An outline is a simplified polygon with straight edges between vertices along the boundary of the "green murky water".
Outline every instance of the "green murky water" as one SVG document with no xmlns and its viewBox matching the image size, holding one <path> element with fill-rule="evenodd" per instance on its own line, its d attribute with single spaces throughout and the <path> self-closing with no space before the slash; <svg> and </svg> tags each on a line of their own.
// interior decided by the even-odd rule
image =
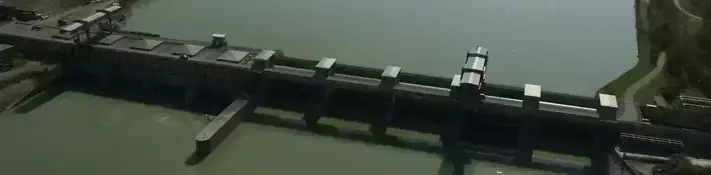
<svg viewBox="0 0 711 175">
<path fill-rule="evenodd" d="M 521 87 L 526 83 L 543 85 L 544 90 L 589 96 L 631 68 L 637 61 L 637 54 L 634 1 L 630 0 L 385 0 L 336 0 L 332 1 L 312 0 L 145 0 L 136 2 L 126 29 L 160 34 L 166 37 L 194 40 L 209 40 L 212 33 L 226 33 L 231 44 L 263 48 L 283 49 L 287 55 L 315 59 L 334 56 L 341 63 L 379 68 L 389 65 L 401 66 L 404 71 L 450 78 L 459 71 L 466 52 L 475 45 L 482 45 L 490 48 L 492 57 L 487 76 L 487 82 Z"/>
<path fill-rule="evenodd" d="M 114 174 L 118 175 L 133 174 L 185 174 L 184 160 L 189 156 L 193 149 L 192 135 L 200 131 L 208 122 L 198 115 L 149 105 L 102 97 L 70 91 L 62 93 L 39 107 L 26 113 L 17 113 L 8 111 L 0 115 L 0 136 L 4 141 L 0 142 L 0 174 L 34 175 L 49 174 Z"/>
<path fill-rule="evenodd" d="M 451 167 L 442 161 L 438 155 L 335 138 L 319 136 L 292 130 L 248 123 L 240 126 L 214 153 L 199 164 L 190 166 L 186 164 L 194 148 L 193 138 L 207 123 L 203 116 L 173 109 L 70 91 L 62 93 L 29 111 L 6 111 L 0 115 L 0 159 L 0 174 L 27 175 L 67 175 L 71 174 L 138 175 L 204 175 L 252 174 L 267 175 L 290 174 L 342 174 L 346 175 L 377 174 L 410 174 L 437 175 L 451 173 Z M 529 175 L 553 173 L 484 162 L 475 162 L 467 167 L 467 174 L 492 174 Z"/>
<path fill-rule="evenodd" d="M 491 49 L 492 59 L 487 77 L 488 82 L 518 86 L 526 83 L 541 84 L 545 90 L 582 95 L 590 95 L 632 67 L 637 59 L 633 1 L 605 0 L 451 0 L 439 1 L 417 0 L 340 0 L 327 2 L 312 0 L 207 0 L 201 1 L 179 0 L 139 0 L 132 8 L 132 16 L 126 29 L 160 34 L 167 37 L 196 40 L 208 40 L 211 33 L 227 33 L 231 44 L 284 50 L 289 55 L 308 58 L 337 57 L 341 63 L 373 67 L 402 66 L 404 71 L 446 77 L 458 72 L 464 54 L 470 47 L 481 44 Z M 61 94 L 32 110 L 21 112 L 6 111 L 0 115 L 0 174 L 62 175 L 67 174 L 148 174 L 153 175 L 248 174 L 447 174 L 451 169 L 438 155 L 313 135 L 288 129 L 252 124 L 241 125 L 216 152 L 198 165 L 185 165 L 194 148 L 193 138 L 207 123 L 202 115 L 158 106 L 69 91 Z M 467 168 L 467 174 L 549 174 L 553 173 L 483 162 L 475 162 Z M 52 12 L 52 6 L 63 8 L 82 1 L 69 0 L 44 3 L 36 0 L 25 3 Z M 586 160 L 574 157 L 569 159 L 585 162 Z"/>
</svg>

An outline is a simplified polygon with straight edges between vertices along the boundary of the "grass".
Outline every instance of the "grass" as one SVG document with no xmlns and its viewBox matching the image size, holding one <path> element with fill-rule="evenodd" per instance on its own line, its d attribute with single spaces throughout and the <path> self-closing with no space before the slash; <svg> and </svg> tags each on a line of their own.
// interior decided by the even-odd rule
<svg viewBox="0 0 711 175">
<path fill-rule="evenodd" d="M 602 91 L 619 97 L 623 97 L 627 88 L 642 78 L 656 68 L 656 63 L 657 59 L 653 59 L 659 56 L 653 48 L 657 48 L 650 43 L 650 36 L 646 34 L 638 34 L 638 63 L 631 69 L 604 87 Z M 634 102 L 641 104 L 654 104 L 654 96 L 658 95 L 658 91 L 666 82 L 665 67 L 657 77 L 653 77 L 647 84 L 642 86 L 634 95 Z"/>
<path fill-rule="evenodd" d="M 653 65 L 646 63 L 648 60 L 639 59 L 641 60 L 631 69 L 607 85 L 603 88 L 603 92 L 614 95 L 620 97 L 624 96 L 624 93 L 627 88 L 638 80 L 642 78 L 654 68 Z"/>
<path fill-rule="evenodd" d="M 648 73 L 654 69 L 651 58 L 651 47 L 648 36 L 644 34 L 638 34 L 638 61 L 636 65 L 631 69 L 626 72 L 619 77 L 608 84 L 602 89 L 602 92 L 614 95 L 619 97 L 623 97 L 625 92 L 628 87 L 643 77 Z"/>
</svg>

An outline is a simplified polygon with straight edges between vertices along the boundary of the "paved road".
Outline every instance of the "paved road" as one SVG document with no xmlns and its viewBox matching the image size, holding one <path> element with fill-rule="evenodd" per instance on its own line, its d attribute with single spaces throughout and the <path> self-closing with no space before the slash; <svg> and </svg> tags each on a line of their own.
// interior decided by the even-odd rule
<svg viewBox="0 0 711 175">
<path fill-rule="evenodd" d="M 666 53 L 661 53 L 657 62 L 655 68 L 642 78 L 627 88 L 624 93 L 623 100 L 622 112 L 619 120 L 628 121 L 640 121 L 641 119 L 639 113 L 639 109 L 635 107 L 634 95 L 643 87 L 647 85 L 652 80 L 660 75 L 666 63 Z M 638 64 L 643 64 L 642 62 Z"/>
</svg>

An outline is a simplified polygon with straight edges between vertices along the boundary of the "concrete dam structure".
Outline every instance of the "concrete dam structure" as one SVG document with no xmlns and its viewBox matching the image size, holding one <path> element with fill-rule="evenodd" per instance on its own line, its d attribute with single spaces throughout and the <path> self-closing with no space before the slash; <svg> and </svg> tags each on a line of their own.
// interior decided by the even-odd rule
<svg viewBox="0 0 711 175">
<path fill-rule="evenodd" d="M 369 133 L 339 130 L 337 134 L 383 144 L 408 145 L 414 149 L 443 153 L 444 158 L 457 162 L 466 162 L 479 148 L 464 145 L 482 143 L 486 141 L 472 139 L 479 121 L 514 124 L 516 131 L 513 148 L 502 152 L 503 159 L 523 165 L 537 167 L 551 167 L 565 171 L 578 168 L 562 162 L 537 158 L 532 153 L 543 145 L 535 142 L 551 135 L 565 135 L 566 131 L 583 134 L 585 154 L 591 158 L 590 172 L 594 174 L 610 174 L 616 146 L 623 141 L 643 142 L 672 147 L 683 147 L 684 151 L 693 152 L 704 147 L 694 140 L 711 140 L 711 134 L 697 131 L 649 124 L 642 121 L 643 116 L 625 117 L 616 96 L 600 93 L 594 98 L 544 92 L 541 86 L 523 83 L 520 87 L 508 87 L 486 83 L 486 74 L 489 60 L 494 58 L 485 47 L 477 46 L 462 55 L 461 72 L 449 78 L 434 77 L 407 73 L 407 69 L 393 65 L 371 68 L 339 64 L 337 58 L 324 58 L 318 61 L 293 58 L 278 50 L 250 48 L 228 45 L 223 34 L 212 34 L 212 42 L 187 41 L 103 28 L 99 24 L 113 23 L 121 16 L 121 6 L 111 6 L 99 9 L 94 14 L 59 27 L 29 23 L 13 22 L 0 26 L 0 43 L 12 45 L 34 61 L 62 65 L 61 76 L 66 79 L 89 79 L 105 85 L 121 82 L 138 83 L 157 91 L 165 87 L 184 89 L 184 104 L 203 103 L 196 97 L 207 93 L 226 99 L 232 102 L 195 138 L 196 154 L 200 157 L 208 156 L 242 121 L 253 115 L 257 106 L 272 106 L 305 113 L 301 120 L 285 122 L 311 129 L 320 127 L 319 119 L 341 111 L 357 109 L 369 112 L 355 119 L 369 124 Z M 403 138 L 397 143 L 386 142 L 388 128 L 402 128 L 434 133 L 440 135 L 440 142 L 435 143 Z M 425 125 L 437 125 L 436 129 L 421 129 L 429 127 L 402 124 L 404 120 L 427 121 Z M 659 112 L 666 109 L 654 107 L 643 111 Z M 550 131 L 549 126 L 562 129 Z"/>
</svg>

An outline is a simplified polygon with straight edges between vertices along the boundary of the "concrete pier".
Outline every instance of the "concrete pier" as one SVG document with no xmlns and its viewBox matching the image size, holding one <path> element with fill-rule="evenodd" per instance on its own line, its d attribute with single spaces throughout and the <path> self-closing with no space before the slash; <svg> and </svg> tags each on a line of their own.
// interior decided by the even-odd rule
<svg viewBox="0 0 711 175">
<path fill-rule="evenodd" d="M 326 110 L 328 106 L 329 97 L 331 93 L 331 89 L 326 85 L 326 78 L 333 75 L 333 67 L 336 63 L 336 59 L 330 58 L 324 58 L 315 66 L 316 72 L 313 77 L 313 78 L 317 80 L 317 83 L 311 87 L 311 95 L 313 99 L 310 100 L 309 108 L 305 112 L 303 119 L 310 127 L 316 125 L 319 119 L 326 114 Z"/>
<path fill-rule="evenodd" d="M 373 135 L 379 137 L 384 136 L 388 126 L 394 114 L 394 110 L 396 101 L 394 88 L 399 82 L 399 77 L 401 68 L 393 66 L 387 66 L 381 75 L 380 89 L 379 95 L 380 97 L 378 102 L 381 109 L 381 114 L 374 117 L 369 129 Z"/>
<path fill-rule="evenodd" d="M 516 155 L 516 161 L 520 164 L 530 164 L 535 146 L 538 128 L 536 120 L 531 117 L 526 116 L 532 114 L 539 110 L 540 105 L 541 91 L 541 86 L 536 85 L 526 84 L 525 89 L 523 100 L 523 107 L 525 112 L 522 115 L 520 119 L 520 125 L 518 143 L 518 149 Z"/>
<path fill-rule="evenodd" d="M 594 146 L 592 147 L 591 156 L 591 165 L 593 174 L 600 175 L 605 175 L 609 173 L 610 167 L 610 156 L 614 151 L 614 146 L 619 140 L 620 133 L 612 130 L 600 130 L 593 133 L 593 142 Z M 600 103 L 598 110 L 599 118 L 603 120 L 609 121 L 613 121 L 617 120 L 618 108 L 617 100 L 614 96 L 606 94 L 599 94 L 598 96 Z"/>
<path fill-rule="evenodd" d="M 244 119 L 246 117 L 252 114 L 256 108 L 256 105 L 245 99 L 236 99 L 226 108 L 195 137 L 196 143 L 196 153 L 202 155 L 206 155 L 212 152 Z"/>
</svg>

